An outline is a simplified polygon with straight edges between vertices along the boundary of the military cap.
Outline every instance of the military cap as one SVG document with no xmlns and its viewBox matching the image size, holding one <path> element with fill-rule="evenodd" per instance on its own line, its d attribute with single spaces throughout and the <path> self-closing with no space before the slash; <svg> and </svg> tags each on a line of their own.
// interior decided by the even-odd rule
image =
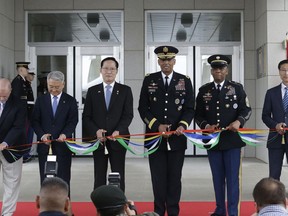
<svg viewBox="0 0 288 216">
<path fill-rule="evenodd" d="M 222 55 L 216 54 L 218 55 L 213 55 L 209 57 L 207 61 L 208 61 L 208 62 L 211 66 L 213 68 L 221 68 L 229 65 L 231 61 L 227 56 L 223 55 Z"/>
<path fill-rule="evenodd" d="M 124 193 L 119 187 L 111 185 L 102 185 L 94 190 L 91 194 L 90 197 L 92 201 L 97 209 L 98 210 L 100 210 L 112 208 L 117 208 L 122 206 L 126 204 L 127 203 L 127 199 Z"/>
<path fill-rule="evenodd" d="M 29 66 L 30 62 L 16 62 L 16 67 L 18 68 L 19 67 L 23 67 L 27 69 L 29 69 L 28 64 Z"/>
<path fill-rule="evenodd" d="M 29 68 L 29 69 L 28 73 L 32 75 L 35 75 L 35 68 Z"/>
<path fill-rule="evenodd" d="M 157 54 L 158 58 L 163 60 L 167 59 L 171 59 L 175 57 L 178 52 L 179 52 L 178 49 L 172 46 L 160 46 L 156 48 L 155 47 L 154 53 Z"/>
</svg>

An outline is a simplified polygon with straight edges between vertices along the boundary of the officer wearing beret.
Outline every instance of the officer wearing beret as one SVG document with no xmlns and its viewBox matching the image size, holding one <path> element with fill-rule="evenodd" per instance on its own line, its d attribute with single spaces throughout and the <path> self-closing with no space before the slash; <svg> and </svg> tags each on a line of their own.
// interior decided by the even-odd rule
<svg viewBox="0 0 288 216">
<path fill-rule="evenodd" d="M 179 204 L 181 193 L 181 178 L 185 152 L 187 145 L 186 137 L 182 135 L 183 131 L 187 129 L 191 122 L 194 116 L 194 95 L 190 78 L 172 70 L 176 62 L 175 56 L 178 52 L 177 48 L 170 46 L 159 46 L 154 51 L 158 58 L 158 63 L 161 68 L 161 71 L 149 74 L 144 78 L 140 95 L 138 110 L 142 119 L 146 126 L 146 133 L 152 133 L 159 132 L 163 134 L 163 138 L 159 144 L 157 151 L 149 155 L 149 161 L 154 197 L 154 211 L 161 216 L 163 216 L 167 210 L 168 216 L 174 216 L 179 215 Z M 170 130 L 175 132 L 171 135 L 164 134 Z M 145 146 L 149 149 L 152 146 Z"/>
<path fill-rule="evenodd" d="M 236 216 L 240 215 L 239 207 L 240 209 L 240 187 L 239 183 L 241 176 L 239 176 L 241 167 L 241 147 L 245 146 L 245 144 L 241 139 L 237 132 L 239 128 L 243 127 L 246 122 L 249 118 L 251 114 L 251 108 L 249 105 L 248 99 L 242 85 L 233 81 L 229 81 L 225 79 L 228 73 L 228 69 L 227 67 L 231 61 L 227 56 L 221 55 L 213 55 L 208 58 L 208 62 L 211 66 L 211 73 L 215 81 L 206 84 L 200 87 L 196 100 L 196 107 L 195 120 L 198 126 L 202 129 L 207 129 L 213 131 L 221 129 L 220 139 L 217 145 L 211 149 L 208 150 L 208 157 L 213 178 L 213 182 L 216 200 L 216 208 L 212 216 L 226 216 L 225 193 L 225 182 L 227 185 L 227 196 L 228 216 Z"/>
<path fill-rule="evenodd" d="M 135 206 L 130 203 L 134 203 L 132 201 L 128 201 L 124 193 L 119 187 L 112 185 L 103 185 L 98 187 L 90 194 L 90 197 L 97 210 L 97 215 L 101 216 L 108 215 L 137 215 Z"/>
</svg>

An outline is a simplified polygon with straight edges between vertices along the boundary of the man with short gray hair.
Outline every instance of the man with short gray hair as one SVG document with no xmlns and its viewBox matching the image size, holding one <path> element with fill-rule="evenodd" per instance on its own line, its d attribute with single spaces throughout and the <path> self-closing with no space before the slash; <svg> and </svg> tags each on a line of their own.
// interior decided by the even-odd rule
<svg viewBox="0 0 288 216">
<path fill-rule="evenodd" d="M 71 171 L 72 153 L 68 148 L 64 142 L 67 138 L 71 138 L 78 122 L 78 111 L 76 99 L 63 91 L 65 84 L 65 78 L 63 73 L 59 71 L 51 71 L 47 77 L 47 85 L 49 93 L 39 96 L 36 101 L 32 118 L 32 126 L 37 136 L 38 141 L 43 142 L 37 146 L 37 148 L 39 163 L 41 182 L 42 183 L 45 177 L 44 168 L 45 170 L 45 163 L 47 160 L 47 156 L 52 149 L 53 155 L 56 155 L 58 166 L 57 176 L 61 178 L 70 186 Z"/>
</svg>

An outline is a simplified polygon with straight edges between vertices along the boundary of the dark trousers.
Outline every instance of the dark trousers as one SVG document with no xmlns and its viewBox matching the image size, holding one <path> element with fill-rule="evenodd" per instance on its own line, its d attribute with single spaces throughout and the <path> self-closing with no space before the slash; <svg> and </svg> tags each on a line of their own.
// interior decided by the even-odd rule
<svg viewBox="0 0 288 216">
<path fill-rule="evenodd" d="M 126 151 L 123 147 L 121 150 L 114 151 L 108 144 L 107 147 L 109 153 L 105 155 L 104 148 L 100 149 L 97 150 L 93 152 L 94 166 L 94 189 L 102 185 L 106 185 L 107 183 L 107 178 L 108 160 L 109 160 L 112 172 L 118 172 L 120 175 L 120 187 L 125 193 L 125 161 Z"/>
<path fill-rule="evenodd" d="M 227 196 L 228 216 L 238 216 L 240 204 L 239 205 L 240 199 L 240 182 L 239 175 L 241 167 L 241 148 L 236 148 L 232 149 L 220 151 L 214 151 L 212 150 L 208 151 L 208 157 L 211 169 L 213 181 L 215 195 L 216 201 L 216 206 L 215 213 L 222 215 L 226 215 L 225 194 L 225 186 L 227 186 Z"/>
<path fill-rule="evenodd" d="M 280 148 L 270 148 L 268 149 L 269 163 L 269 177 L 271 177 L 275 179 L 280 180 L 281 173 L 282 169 L 284 155 L 286 152 L 286 158 L 288 154 L 288 144 L 284 144 L 280 146 L 282 147 Z"/>
<path fill-rule="evenodd" d="M 149 162 L 151 174 L 153 190 L 154 198 L 154 211 L 160 215 L 160 216 L 164 216 L 166 209 L 169 216 L 175 216 L 179 215 L 180 208 L 179 207 L 179 203 L 181 195 L 181 184 L 182 170 L 184 159 L 185 150 L 167 151 L 158 150 L 149 156 Z"/>
</svg>

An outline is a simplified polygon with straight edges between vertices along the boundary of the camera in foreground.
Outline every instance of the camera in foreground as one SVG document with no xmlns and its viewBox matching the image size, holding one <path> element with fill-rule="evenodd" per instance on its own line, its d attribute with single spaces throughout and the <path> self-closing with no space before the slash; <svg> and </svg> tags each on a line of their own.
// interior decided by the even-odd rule
<svg viewBox="0 0 288 216">
<path fill-rule="evenodd" d="M 108 174 L 108 185 L 112 185 L 120 188 L 120 180 L 121 178 L 119 173 L 117 172 L 112 172 Z"/>
</svg>

